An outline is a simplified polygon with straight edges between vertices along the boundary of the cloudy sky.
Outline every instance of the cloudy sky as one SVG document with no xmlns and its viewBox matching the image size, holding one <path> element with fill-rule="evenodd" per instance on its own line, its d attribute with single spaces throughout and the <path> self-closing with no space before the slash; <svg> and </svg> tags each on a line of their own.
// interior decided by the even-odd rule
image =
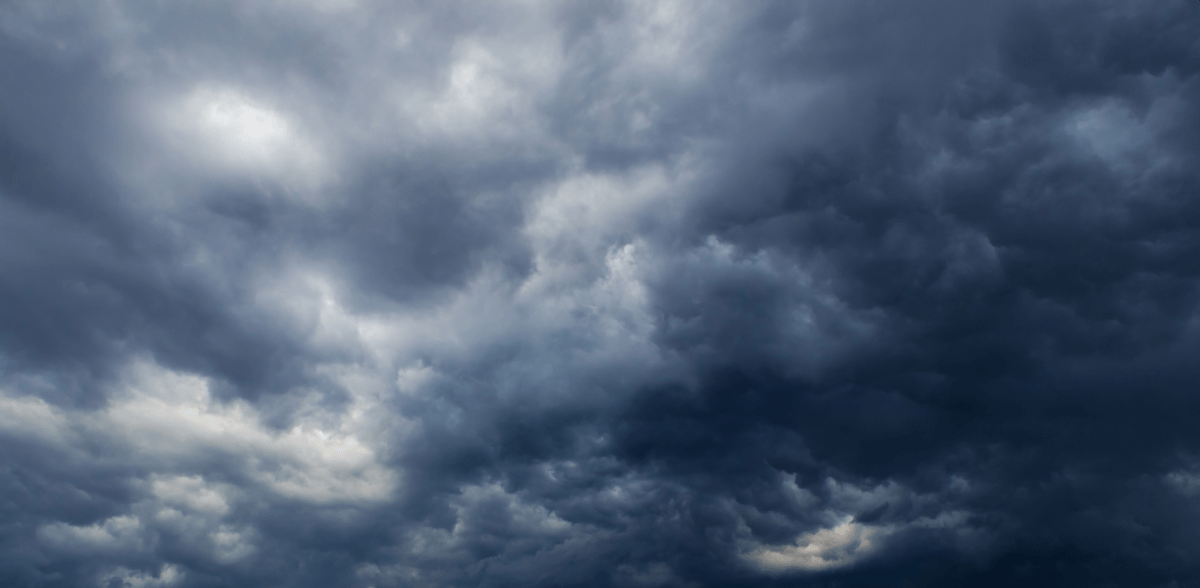
<svg viewBox="0 0 1200 588">
<path fill-rule="evenodd" d="M 1200 586 L 1200 28 L 1200 4 L 1192 0 L 907 0 L 679 1 L 9 0 L 0 4 L 0 585 L 24 588 L 375 587 L 703 587 Z"/>
</svg>

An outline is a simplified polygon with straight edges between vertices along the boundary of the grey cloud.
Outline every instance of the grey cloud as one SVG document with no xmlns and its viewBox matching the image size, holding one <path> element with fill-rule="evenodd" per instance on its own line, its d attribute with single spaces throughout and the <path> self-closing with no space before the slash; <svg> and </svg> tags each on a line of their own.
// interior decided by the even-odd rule
<svg viewBox="0 0 1200 588">
<path fill-rule="evenodd" d="M 1194 3 L 792 3 L 398 3 L 314 0 L 301 2 L 13 4 L 0 9 L 0 370 L 0 581 L 13 586 L 708 586 L 1195 585 L 1197 574 L 1195 382 L 1197 100 L 1200 18 Z"/>
</svg>

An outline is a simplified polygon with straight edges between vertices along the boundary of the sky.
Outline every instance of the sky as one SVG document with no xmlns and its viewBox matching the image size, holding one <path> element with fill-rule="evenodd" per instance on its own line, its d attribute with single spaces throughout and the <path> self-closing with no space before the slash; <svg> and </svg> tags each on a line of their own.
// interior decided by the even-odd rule
<svg viewBox="0 0 1200 588">
<path fill-rule="evenodd" d="M 0 3 L 0 585 L 16 588 L 466 587 L 765 588 L 1092 586 L 1200 587 L 1200 220 L 1200 4 L 1192 0 L 861 0 L 721 1 L 13 0 Z"/>
</svg>

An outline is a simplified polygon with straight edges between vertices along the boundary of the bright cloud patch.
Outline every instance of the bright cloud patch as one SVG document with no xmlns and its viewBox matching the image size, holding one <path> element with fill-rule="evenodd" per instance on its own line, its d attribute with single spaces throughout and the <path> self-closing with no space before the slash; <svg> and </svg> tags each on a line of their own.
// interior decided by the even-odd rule
<svg viewBox="0 0 1200 588">
<path fill-rule="evenodd" d="M 167 105 L 162 115 L 167 141 L 189 166 L 199 165 L 225 173 L 272 179 L 293 190 L 314 190 L 331 177 L 332 168 L 319 147 L 298 122 L 277 108 L 235 89 L 205 84 Z"/>
<path fill-rule="evenodd" d="M 881 533 L 879 529 L 854 523 L 849 518 L 834 527 L 803 535 L 797 541 L 795 545 L 778 548 L 761 547 L 747 554 L 746 558 L 768 573 L 783 573 L 793 571 L 818 571 L 851 565 L 871 555 L 876 549 Z"/>
</svg>

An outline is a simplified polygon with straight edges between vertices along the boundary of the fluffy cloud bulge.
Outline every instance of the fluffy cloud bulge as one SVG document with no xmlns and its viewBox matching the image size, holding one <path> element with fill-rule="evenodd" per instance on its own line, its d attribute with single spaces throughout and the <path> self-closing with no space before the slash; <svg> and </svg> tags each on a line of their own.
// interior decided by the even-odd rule
<svg viewBox="0 0 1200 588">
<path fill-rule="evenodd" d="M 9 0 L 0 4 L 0 585 L 17 588 L 900 587 L 1087 586 L 1200 587 L 1200 9 L 1195 0 L 762 0 L 744 1 Z"/>
</svg>

